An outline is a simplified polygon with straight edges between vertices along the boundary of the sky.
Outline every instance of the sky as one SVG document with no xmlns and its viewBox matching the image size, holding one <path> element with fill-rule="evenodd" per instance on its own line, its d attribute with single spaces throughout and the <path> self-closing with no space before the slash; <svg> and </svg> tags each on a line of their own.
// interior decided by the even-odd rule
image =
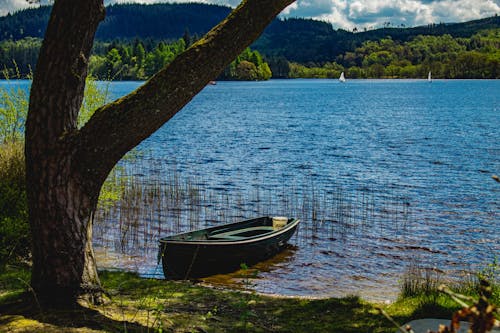
<svg viewBox="0 0 500 333">
<path fill-rule="evenodd" d="M 349 30 L 367 28 L 379 28 L 385 25 L 410 27 L 445 22 L 443 23 L 462 22 L 492 16 L 500 13 L 500 0 L 298 0 L 282 12 L 281 17 L 289 17 L 312 18 L 329 22 L 335 27 Z M 0 16 L 30 6 L 28 0 L 0 0 Z M 176 0 L 175 2 L 198 2 L 234 6 L 238 4 L 240 0 Z M 132 2 L 148 4 L 162 2 L 174 2 L 162 0 L 105 0 L 105 4 Z M 49 0 L 40 0 L 45 3 Z"/>
</svg>

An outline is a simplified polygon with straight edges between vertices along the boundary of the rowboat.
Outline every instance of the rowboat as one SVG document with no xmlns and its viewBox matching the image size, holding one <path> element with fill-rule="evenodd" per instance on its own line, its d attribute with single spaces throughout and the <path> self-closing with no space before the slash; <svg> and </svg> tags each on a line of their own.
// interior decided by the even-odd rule
<svg viewBox="0 0 500 333">
<path fill-rule="evenodd" d="M 161 258 L 165 279 L 184 279 L 204 277 L 216 274 L 237 271 L 243 264 L 250 266 L 256 263 L 270 258 L 285 249 L 287 242 L 297 229 L 300 220 L 292 218 L 280 217 L 261 217 L 243 221 L 179 234 L 159 239 L 159 259 Z"/>
</svg>

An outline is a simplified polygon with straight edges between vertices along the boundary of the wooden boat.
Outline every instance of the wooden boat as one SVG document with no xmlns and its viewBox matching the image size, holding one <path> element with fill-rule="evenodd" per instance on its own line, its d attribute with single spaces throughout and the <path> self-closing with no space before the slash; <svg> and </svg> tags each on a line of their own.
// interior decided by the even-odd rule
<svg viewBox="0 0 500 333">
<path fill-rule="evenodd" d="M 160 239 L 159 260 L 161 257 L 164 274 L 167 279 L 183 279 L 203 277 L 220 273 L 226 273 L 238 270 L 243 263 L 249 266 L 269 258 L 283 250 L 289 240 L 296 230 L 300 220 L 291 218 L 275 217 L 260 217 L 243 221 L 175 235 Z"/>
</svg>

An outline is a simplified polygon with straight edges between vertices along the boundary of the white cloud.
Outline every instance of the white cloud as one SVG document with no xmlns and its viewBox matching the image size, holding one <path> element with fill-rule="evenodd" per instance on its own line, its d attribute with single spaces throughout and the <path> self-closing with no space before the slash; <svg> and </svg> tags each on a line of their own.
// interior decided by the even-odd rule
<svg viewBox="0 0 500 333">
<path fill-rule="evenodd" d="M 347 29 L 369 27 L 379 27 L 386 22 L 391 22 L 392 26 L 399 25 L 412 26 L 443 22 L 461 22 L 500 14 L 500 0 L 298 0 L 283 11 L 281 16 L 288 17 L 300 17 L 313 18 L 331 22 L 336 27 Z M 0 16 L 29 6 L 28 0 L 0 0 Z M 192 2 L 193 0 L 104 0 L 106 4 L 117 3 L 142 3 L 146 4 L 162 2 Z M 194 0 L 196 2 L 235 6 L 239 4 L 240 0 Z"/>
<path fill-rule="evenodd" d="M 466 21 L 475 19 L 481 17 L 490 16 L 500 12 L 500 1 L 484 0 L 478 0 L 474 1 L 466 0 L 444 0 L 434 4 L 432 8 L 434 18 L 444 21 L 449 21 L 448 17 L 456 18 L 460 21 Z"/>
<path fill-rule="evenodd" d="M 298 9 L 298 5 L 296 1 L 285 8 L 282 12 L 283 15 L 290 15 L 290 13 Z"/>
<path fill-rule="evenodd" d="M 386 22 L 390 22 L 394 26 L 403 24 L 409 26 L 425 25 L 430 23 L 449 22 L 461 22 L 495 15 L 500 13 L 500 0 L 330 0 L 331 9 L 315 16 L 306 15 L 311 11 L 308 7 L 324 8 L 324 0 L 307 0 L 307 7 L 299 0 L 297 4 L 289 14 L 300 17 L 311 17 L 329 21 L 335 26 L 347 29 L 366 27 L 380 27 Z M 317 6 L 312 2 L 317 2 Z"/>
<path fill-rule="evenodd" d="M 31 5 L 25 0 L 0 0 L 0 16 L 4 16 L 15 11 L 16 11 L 27 8 L 35 5 Z"/>
</svg>

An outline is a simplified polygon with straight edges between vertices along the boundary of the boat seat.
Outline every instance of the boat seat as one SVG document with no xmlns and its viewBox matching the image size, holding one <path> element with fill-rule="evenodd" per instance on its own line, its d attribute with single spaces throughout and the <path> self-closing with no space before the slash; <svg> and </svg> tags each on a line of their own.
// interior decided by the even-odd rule
<svg viewBox="0 0 500 333">
<path fill-rule="evenodd" d="M 241 229 L 234 230 L 226 232 L 221 233 L 217 233 L 209 236 L 210 239 L 219 239 L 238 240 L 242 240 L 247 238 L 251 236 L 240 236 L 243 234 L 257 232 L 255 235 L 266 233 L 274 230 L 272 226 L 258 226 L 256 227 L 252 227 Z"/>
<path fill-rule="evenodd" d="M 208 239 L 227 240 L 243 240 L 247 238 L 245 237 L 238 236 L 224 235 L 212 235 L 211 237 L 210 235 Z"/>
</svg>

